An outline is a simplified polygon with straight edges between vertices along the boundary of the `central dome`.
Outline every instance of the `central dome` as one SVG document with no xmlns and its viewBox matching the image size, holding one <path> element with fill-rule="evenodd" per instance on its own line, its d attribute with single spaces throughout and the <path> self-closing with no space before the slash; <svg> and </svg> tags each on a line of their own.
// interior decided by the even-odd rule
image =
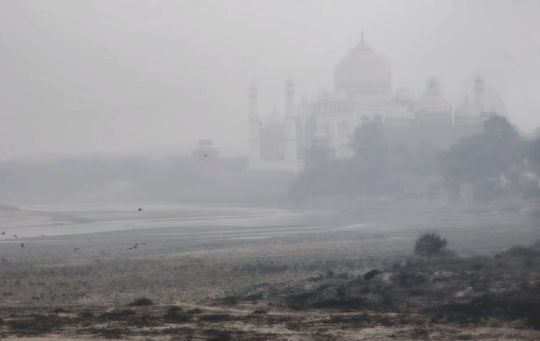
<svg viewBox="0 0 540 341">
<path fill-rule="evenodd" d="M 363 37 L 359 44 L 349 52 L 338 64 L 335 70 L 335 82 L 336 88 L 349 92 L 356 91 L 379 89 L 389 90 L 391 85 L 391 71 L 389 66 L 386 61 L 364 42 Z"/>
</svg>

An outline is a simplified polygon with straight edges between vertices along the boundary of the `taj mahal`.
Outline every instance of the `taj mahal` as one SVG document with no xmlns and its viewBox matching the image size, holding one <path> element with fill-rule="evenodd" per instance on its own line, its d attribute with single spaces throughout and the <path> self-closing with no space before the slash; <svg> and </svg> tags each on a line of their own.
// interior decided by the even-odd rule
<svg viewBox="0 0 540 341">
<path fill-rule="evenodd" d="M 331 150 L 335 158 L 347 158 L 354 155 L 351 145 L 351 137 L 357 127 L 368 122 L 379 122 L 383 127 L 391 148 L 395 146 L 396 154 L 408 147 L 446 148 L 461 138 L 475 134 L 482 129 L 482 122 L 493 115 L 507 116 L 503 101 L 494 89 L 488 86 L 482 77 L 477 76 L 471 86 L 471 92 L 454 108 L 441 92 L 438 80 L 434 78 L 428 80 L 425 90 L 420 98 L 415 98 L 406 87 L 392 92 L 392 75 L 389 63 L 366 43 L 362 34 L 361 41 L 340 60 L 334 71 L 334 91 L 323 91 L 309 100 L 296 101 L 294 83 L 290 80 L 285 82 L 284 114 L 274 111 L 264 117 L 260 117 L 258 105 L 258 89 L 254 83 L 249 87 L 249 154 L 248 169 L 255 171 L 275 171 L 298 172 L 303 169 L 306 152 L 315 144 L 324 144 Z"/>
</svg>

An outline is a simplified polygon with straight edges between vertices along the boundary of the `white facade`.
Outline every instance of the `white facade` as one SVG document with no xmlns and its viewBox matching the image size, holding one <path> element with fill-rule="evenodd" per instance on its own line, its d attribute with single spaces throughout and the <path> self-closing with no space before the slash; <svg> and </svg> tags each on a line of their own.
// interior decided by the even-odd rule
<svg viewBox="0 0 540 341">
<path fill-rule="evenodd" d="M 310 101 L 295 102 L 295 86 L 290 80 L 285 83 L 285 115 L 279 115 L 275 111 L 263 122 L 259 116 L 257 104 L 257 89 L 253 84 L 249 91 L 250 109 L 249 113 L 250 145 L 249 170 L 298 172 L 302 170 L 305 153 L 312 145 L 315 136 L 318 141 L 324 140 L 337 158 L 346 158 L 354 155 L 350 145 L 352 136 L 357 126 L 370 121 L 377 121 L 387 126 L 417 127 L 432 124 L 457 130 L 460 125 L 479 125 L 482 120 L 494 114 L 506 115 L 504 104 L 496 92 L 486 87 L 482 78 L 478 77 L 475 81 L 473 96 L 473 101 L 466 100 L 455 112 L 441 93 L 438 81 L 434 79 L 429 80 L 424 94 L 417 101 L 409 90 L 401 88 L 393 95 L 392 88 L 391 69 L 387 62 L 362 39 L 337 65 L 334 72 L 335 87 L 333 91 L 322 91 Z"/>
</svg>

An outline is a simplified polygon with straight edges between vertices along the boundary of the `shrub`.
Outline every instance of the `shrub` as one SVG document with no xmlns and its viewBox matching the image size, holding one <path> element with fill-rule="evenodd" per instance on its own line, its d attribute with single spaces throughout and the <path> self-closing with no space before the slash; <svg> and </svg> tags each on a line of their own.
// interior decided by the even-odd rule
<svg viewBox="0 0 540 341">
<path fill-rule="evenodd" d="M 189 314 L 187 314 L 183 312 L 181 307 L 176 306 L 172 306 L 167 309 L 167 313 L 164 316 L 164 320 L 168 322 L 180 323 L 188 321 L 190 318 Z"/>
<path fill-rule="evenodd" d="M 80 312 L 79 314 L 79 318 L 85 318 L 83 319 L 91 318 L 95 315 L 90 311 L 85 310 L 85 311 Z"/>
<path fill-rule="evenodd" d="M 506 251 L 507 255 L 515 257 L 529 258 L 529 259 L 539 255 L 540 253 L 532 248 L 525 247 L 519 246 L 515 246 Z"/>
<path fill-rule="evenodd" d="M 425 257 L 430 257 L 440 255 L 442 250 L 447 246 L 447 240 L 441 237 L 436 233 L 426 233 L 422 235 L 416 240 L 415 247 L 414 251 L 417 255 Z"/>
<path fill-rule="evenodd" d="M 136 299 L 132 302 L 127 305 L 130 306 L 146 306 L 154 304 L 152 303 L 154 302 L 150 299 L 145 297 L 141 297 Z"/>
<path fill-rule="evenodd" d="M 266 309 L 258 308 L 260 309 L 255 309 L 252 313 L 252 314 L 257 315 L 263 314 L 267 314 L 268 311 Z"/>
</svg>

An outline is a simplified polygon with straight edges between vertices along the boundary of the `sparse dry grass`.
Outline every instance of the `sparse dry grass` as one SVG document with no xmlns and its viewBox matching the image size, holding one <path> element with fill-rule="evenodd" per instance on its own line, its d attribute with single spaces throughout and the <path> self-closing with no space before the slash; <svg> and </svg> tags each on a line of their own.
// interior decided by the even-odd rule
<svg viewBox="0 0 540 341">
<path fill-rule="evenodd" d="M 444 339 L 540 338 L 538 332 L 531 330 L 520 331 L 516 328 L 531 328 L 531 321 L 517 313 L 515 320 L 499 315 L 488 314 L 476 320 L 451 317 L 451 309 L 462 309 L 451 304 L 465 304 L 479 295 L 490 292 L 496 295 L 511 292 L 535 293 L 538 286 L 540 263 L 525 249 L 514 249 L 497 257 L 491 257 L 489 253 L 538 234 L 537 227 L 509 224 L 510 218 L 499 219 L 474 213 L 470 216 L 455 227 L 455 221 L 440 220 L 428 226 L 437 229 L 449 240 L 449 247 L 464 255 L 485 254 L 468 258 L 457 258 L 427 262 L 416 259 L 408 263 L 403 260 L 412 254 L 414 242 L 420 231 L 427 230 L 424 225 L 401 229 L 382 223 L 376 228 L 334 230 L 299 233 L 258 240 L 203 240 L 196 243 L 166 234 L 174 230 L 170 228 L 148 240 L 148 235 L 113 233 L 87 237 L 93 239 L 74 254 L 72 243 L 81 246 L 81 240 L 66 239 L 27 242 L 29 252 L 19 259 L 8 245 L 0 245 L 0 251 L 9 250 L 9 263 L 0 264 L 0 336 L 85 335 L 112 338 L 144 338 L 168 339 L 173 335 L 185 338 L 246 340 L 299 338 L 308 339 L 318 333 L 325 339 L 364 339 L 375 340 L 423 338 Z M 142 296 L 151 300 L 153 305 L 126 306 Z M 140 241 L 149 243 L 133 253 L 125 250 Z M 371 269 L 378 269 L 382 272 L 367 281 L 362 278 Z M 448 311 L 436 311 L 430 301 Z M 433 320 L 434 314 L 446 315 L 444 319 Z M 472 217 L 479 217 L 475 228 Z"/>
</svg>

